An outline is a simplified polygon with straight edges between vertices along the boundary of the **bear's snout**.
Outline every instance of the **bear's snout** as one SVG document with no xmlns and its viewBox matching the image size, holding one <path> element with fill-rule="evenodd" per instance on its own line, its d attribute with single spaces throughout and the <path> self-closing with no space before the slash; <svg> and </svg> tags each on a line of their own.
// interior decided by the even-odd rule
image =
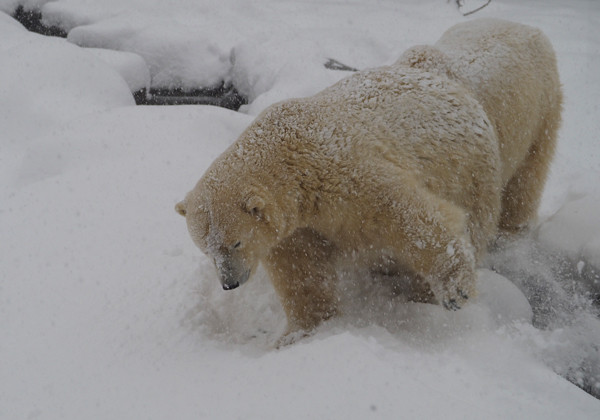
<svg viewBox="0 0 600 420">
<path fill-rule="evenodd" d="M 236 288 L 239 287 L 240 283 L 236 281 L 237 282 L 231 283 L 233 284 L 223 283 L 222 286 L 225 291 L 226 290 L 231 290 Z"/>
<path fill-rule="evenodd" d="M 225 255 L 221 254 L 215 259 L 215 263 L 220 281 L 223 289 L 226 290 L 231 290 L 235 289 L 246 282 L 250 275 L 250 271 L 239 259 L 230 257 L 232 255 Z"/>
</svg>

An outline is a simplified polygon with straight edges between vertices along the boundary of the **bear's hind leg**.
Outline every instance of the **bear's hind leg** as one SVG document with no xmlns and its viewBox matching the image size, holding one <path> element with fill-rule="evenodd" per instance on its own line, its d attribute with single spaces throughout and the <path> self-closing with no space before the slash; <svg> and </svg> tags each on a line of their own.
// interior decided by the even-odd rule
<svg viewBox="0 0 600 420">
<path fill-rule="evenodd" d="M 279 296 L 288 320 L 288 334 L 300 330 L 311 331 L 323 321 L 336 314 L 336 302 L 335 293 L 336 273 L 333 261 L 334 246 L 312 229 L 300 229 L 272 250 L 264 263 L 275 289 Z"/>
<path fill-rule="evenodd" d="M 516 172 L 504 188 L 502 198 L 502 210 L 499 225 L 500 232 L 511 234 L 518 233 L 528 228 L 531 221 L 535 218 L 555 148 L 558 125 L 556 115 L 554 119 L 547 117 L 536 142 L 530 148 L 526 157 Z"/>
</svg>

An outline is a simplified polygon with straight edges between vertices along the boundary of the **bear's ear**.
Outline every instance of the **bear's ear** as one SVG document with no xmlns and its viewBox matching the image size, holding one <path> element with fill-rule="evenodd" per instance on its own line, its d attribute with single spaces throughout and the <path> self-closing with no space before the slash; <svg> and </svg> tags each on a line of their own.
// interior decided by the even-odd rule
<svg viewBox="0 0 600 420">
<path fill-rule="evenodd" d="M 243 210 L 247 213 L 260 220 L 268 221 L 268 216 L 265 210 L 266 204 L 264 199 L 258 195 L 252 194 L 246 199 L 242 205 Z"/>
<path fill-rule="evenodd" d="M 186 202 L 182 201 L 178 203 L 177 203 L 175 207 L 175 211 L 181 215 L 185 217 L 186 216 L 186 212 L 185 203 Z"/>
</svg>

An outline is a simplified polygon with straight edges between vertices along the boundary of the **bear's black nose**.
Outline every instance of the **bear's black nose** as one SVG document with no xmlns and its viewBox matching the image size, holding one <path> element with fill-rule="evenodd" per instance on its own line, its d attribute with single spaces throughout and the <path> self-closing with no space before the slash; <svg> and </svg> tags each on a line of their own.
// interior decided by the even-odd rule
<svg viewBox="0 0 600 420">
<path fill-rule="evenodd" d="M 236 281 L 235 283 L 231 283 L 231 284 L 224 283 L 222 286 L 224 290 L 231 290 L 236 288 L 239 287 L 240 283 Z"/>
</svg>

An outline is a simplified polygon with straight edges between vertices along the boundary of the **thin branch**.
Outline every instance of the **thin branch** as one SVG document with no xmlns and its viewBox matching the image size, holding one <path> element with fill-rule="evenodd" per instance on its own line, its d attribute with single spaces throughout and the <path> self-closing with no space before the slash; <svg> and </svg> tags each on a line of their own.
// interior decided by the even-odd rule
<svg viewBox="0 0 600 420">
<path fill-rule="evenodd" d="M 329 58 L 327 62 L 324 64 L 325 68 L 332 70 L 346 71 L 350 71 L 354 72 L 358 71 L 357 69 L 344 64 L 334 59 Z"/>
<path fill-rule="evenodd" d="M 477 12 L 481 10 L 487 6 L 491 3 L 491 0 L 488 0 L 485 4 L 471 11 L 464 13 L 463 12 L 463 16 L 468 16 Z M 462 2 L 458 2 L 458 0 L 457 1 L 458 5 L 459 3 L 459 8 L 463 7 L 462 6 Z"/>
</svg>

